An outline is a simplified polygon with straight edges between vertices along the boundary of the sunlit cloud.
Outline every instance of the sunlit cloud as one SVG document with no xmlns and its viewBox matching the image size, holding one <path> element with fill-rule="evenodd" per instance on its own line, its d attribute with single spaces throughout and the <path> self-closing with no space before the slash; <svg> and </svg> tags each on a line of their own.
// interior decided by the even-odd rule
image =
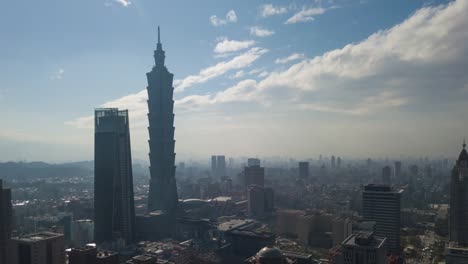
<svg viewBox="0 0 468 264">
<path fill-rule="evenodd" d="M 215 15 L 210 16 L 210 23 L 214 26 L 219 26 L 224 25 L 228 23 L 233 23 L 237 22 L 237 16 L 234 10 L 229 10 L 231 11 L 228 11 L 224 18 L 220 18 Z"/>
<path fill-rule="evenodd" d="M 260 16 L 265 17 L 267 17 L 277 15 L 284 14 L 288 12 L 288 8 L 286 7 L 279 6 L 275 6 L 271 4 L 266 4 L 260 7 Z"/>
<path fill-rule="evenodd" d="M 251 27 L 250 30 L 250 34 L 254 36 L 261 37 L 265 37 L 273 35 L 275 32 L 273 30 L 269 30 L 261 27 Z"/>
<path fill-rule="evenodd" d="M 303 59 L 305 57 L 304 54 L 300 53 L 294 53 L 289 56 L 284 58 L 279 58 L 275 60 L 275 63 L 279 64 L 283 64 L 300 59 Z"/>
<path fill-rule="evenodd" d="M 307 8 L 304 7 L 303 9 L 295 14 L 286 21 L 285 24 L 293 24 L 302 22 L 313 21 L 315 16 L 320 15 L 326 12 L 328 10 L 326 9 L 321 7 Z"/>
</svg>

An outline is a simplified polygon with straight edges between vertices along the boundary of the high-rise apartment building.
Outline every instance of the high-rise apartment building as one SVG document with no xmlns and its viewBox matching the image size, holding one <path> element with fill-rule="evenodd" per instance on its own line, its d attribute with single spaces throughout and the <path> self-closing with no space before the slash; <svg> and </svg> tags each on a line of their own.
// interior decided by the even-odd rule
<svg viewBox="0 0 468 264">
<path fill-rule="evenodd" d="M 124 110 L 120 111 L 114 108 L 108 109 L 96 109 L 95 114 L 95 155 L 94 206 L 95 241 L 98 243 L 109 242 L 119 238 L 123 239 L 128 242 L 132 242 L 134 237 L 135 221 L 132 166 L 130 141 L 129 122 L 128 110 Z"/>
<path fill-rule="evenodd" d="M 364 186 L 363 197 L 363 221 L 373 221 L 376 223 L 375 228 L 375 235 L 386 238 L 389 252 L 398 254 L 400 251 L 400 231 L 401 225 L 400 221 L 401 195 L 404 190 L 398 189 L 392 189 L 390 186 L 371 184 Z"/>
<path fill-rule="evenodd" d="M 304 179 L 308 179 L 309 177 L 309 162 L 300 162 L 298 163 L 299 173 L 299 178 Z"/>
<path fill-rule="evenodd" d="M 175 216 L 178 203 L 178 197 L 175 176 L 175 159 L 174 120 L 173 79 L 174 75 L 168 71 L 165 65 L 165 54 L 160 39 L 160 32 L 158 26 L 158 39 L 157 48 L 154 52 L 155 65 L 147 75 L 148 108 L 149 132 L 149 142 L 150 176 L 151 174 L 148 202 L 148 212 L 159 210 L 164 211 L 166 214 Z"/>
<path fill-rule="evenodd" d="M 62 234 L 47 232 L 42 232 L 19 237 L 12 238 L 12 248 L 11 252 L 12 264 L 64 264 L 66 260 L 65 254 L 64 237 Z"/>
<path fill-rule="evenodd" d="M 461 246 L 468 247 L 468 155 L 465 142 L 464 141 L 462 150 L 452 171 L 450 186 L 450 200 L 449 223 L 449 240 L 456 242 Z"/>
<path fill-rule="evenodd" d="M 8 250 L 8 246 L 10 243 L 10 239 L 12 228 L 12 213 L 11 194 L 11 190 L 3 187 L 3 182 L 0 178 L 0 263 L 7 263 Z"/>
</svg>

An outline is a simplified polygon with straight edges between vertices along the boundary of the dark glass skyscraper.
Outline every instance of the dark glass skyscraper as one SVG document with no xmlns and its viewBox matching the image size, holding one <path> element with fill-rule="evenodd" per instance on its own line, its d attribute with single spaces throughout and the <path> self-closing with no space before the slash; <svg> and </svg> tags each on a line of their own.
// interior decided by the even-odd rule
<svg viewBox="0 0 468 264">
<path fill-rule="evenodd" d="M 12 229 L 12 213 L 11 194 L 11 190 L 3 187 L 3 183 L 0 178 L 0 263 L 7 263 L 7 257 L 8 247 Z"/>
<path fill-rule="evenodd" d="M 134 237 L 135 223 L 133 183 L 130 141 L 129 122 L 128 111 L 124 110 L 120 111 L 114 108 L 108 109 L 95 109 L 95 180 L 94 184 L 95 224 L 95 242 L 101 243 L 120 238 L 132 243 Z"/>
<path fill-rule="evenodd" d="M 159 210 L 171 215 L 176 212 L 178 202 L 178 198 L 175 177 L 175 164 L 174 115 L 173 108 L 174 104 L 173 97 L 173 74 L 168 71 L 164 63 L 165 57 L 165 53 L 162 49 L 162 45 L 160 41 L 160 32 L 158 26 L 158 39 L 157 48 L 154 52 L 155 65 L 147 75 L 148 106 L 149 110 L 148 116 L 149 122 L 150 176 L 151 174 L 148 204 L 148 212 Z"/>
<path fill-rule="evenodd" d="M 449 227 L 449 237 L 451 241 L 457 242 L 462 246 L 468 246 L 468 155 L 465 142 L 463 144 L 463 148 L 453 169 L 452 172 L 450 187 L 450 204 Z"/>
</svg>

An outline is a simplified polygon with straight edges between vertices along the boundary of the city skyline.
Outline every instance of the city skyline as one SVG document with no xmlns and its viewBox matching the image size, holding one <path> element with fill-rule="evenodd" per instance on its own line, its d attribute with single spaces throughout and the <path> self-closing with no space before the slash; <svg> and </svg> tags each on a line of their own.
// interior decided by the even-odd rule
<svg viewBox="0 0 468 264">
<path fill-rule="evenodd" d="M 63 161 L 92 159 L 92 108 L 115 107 L 128 109 L 132 124 L 131 130 L 134 158 L 147 160 L 147 113 L 144 71 L 153 63 L 149 57 L 156 43 L 156 26 L 161 23 L 169 57 L 167 64 L 175 74 L 176 151 L 179 158 L 208 158 L 213 153 L 222 153 L 228 156 L 256 156 L 279 155 L 303 158 L 335 154 L 345 157 L 353 157 L 446 156 L 453 157 L 453 149 L 459 145 L 468 127 L 462 120 L 467 105 L 468 79 L 464 71 L 467 65 L 467 17 L 468 5 L 466 1 L 399 1 L 389 4 L 372 1 L 294 1 L 287 4 L 277 1 L 259 3 L 255 9 L 242 2 L 227 2 L 220 6 L 210 5 L 191 17 L 173 21 L 177 4 L 164 4 L 165 15 L 149 1 L 108 1 L 67 4 L 9 2 L 3 18 L 19 22 L 0 30 L 11 42 L 0 44 L 0 54 L 6 59 L 0 63 L 0 78 L 5 81 L 0 91 L 0 109 L 14 113 L 4 117 L 5 128 L 0 133 L 0 147 L 0 160 L 30 160 Z M 88 12 L 90 19 L 82 24 L 76 23 L 77 16 L 64 17 L 72 11 Z M 53 16 L 37 20 L 35 8 Z M 31 18 L 20 22 L 11 16 L 20 13 Z M 100 22 L 94 30 L 89 30 L 92 22 Z M 187 3 L 185 12 L 193 7 L 194 3 Z M 109 20 L 97 19 L 106 13 Z M 78 39 L 92 39 L 94 43 L 82 41 Z M 24 71 L 32 73 L 24 79 Z"/>
</svg>

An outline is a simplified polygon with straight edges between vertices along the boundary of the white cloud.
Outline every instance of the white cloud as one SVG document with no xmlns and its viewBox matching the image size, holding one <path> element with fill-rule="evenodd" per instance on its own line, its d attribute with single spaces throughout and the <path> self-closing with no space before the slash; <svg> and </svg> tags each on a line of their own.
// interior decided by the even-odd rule
<svg viewBox="0 0 468 264">
<path fill-rule="evenodd" d="M 279 58 L 275 60 L 275 63 L 280 64 L 284 64 L 295 60 L 302 59 L 304 58 L 304 54 L 300 53 L 294 53 L 289 56 L 285 58 Z"/>
<path fill-rule="evenodd" d="M 286 7 L 276 6 L 275 6 L 271 4 L 267 4 L 260 7 L 260 15 L 263 17 L 267 17 L 282 14 L 287 13 L 288 9 Z"/>
<path fill-rule="evenodd" d="M 224 25 L 228 23 L 234 23 L 238 21 L 237 16 L 234 10 L 229 10 L 231 11 L 228 11 L 224 18 L 220 18 L 215 15 L 210 16 L 210 21 L 213 26 L 219 26 Z"/>
<path fill-rule="evenodd" d="M 258 98 L 265 104 L 285 107 L 284 111 L 290 111 L 292 106 L 296 106 L 303 110 L 357 115 L 368 115 L 385 110 L 399 109 L 405 106 L 420 107 L 430 109 L 444 102 L 451 104 L 460 100 L 468 102 L 466 87 L 468 80 L 465 70 L 468 65 L 468 48 L 465 44 L 468 40 L 468 17 L 464 16 L 468 9 L 468 1 L 458 1 L 444 6 L 422 8 L 405 21 L 387 30 L 377 32 L 361 42 L 347 45 L 340 49 L 333 50 L 312 59 L 304 59 L 285 70 L 267 73 L 265 78 L 257 83 L 248 92 L 249 97 Z M 261 73 L 262 69 L 255 69 L 248 74 Z"/>
<path fill-rule="evenodd" d="M 128 0 L 113 0 L 116 2 L 122 5 L 122 6 L 127 7 L 132 4 L 132 2 Z"/>
<path fill-rule="evenodd" d="M 241 78 L 245 75 L 245 72 L 242 70 L 238 71 L 233 75 L 229 77 L 232 79 L 236 79 Z M 0 94 L 0 100 L 1 98 L 1 92 Z"/>
<path fill-rule="evenodd" d="M 256 47 L 255 47 L 242 54 L 235 57 L 228 61 L 220 62 L 213 66 L 203 69 L 196 75 L 191 75 L 181 80 L 176 82 L 176 91 L 178 92 L 183 91 L 187 88 L 197 84 L 205 82 L 211 79 L 222 75 L 231 70 L 236 70 L 244 68 L 251 65 L 255 61 L 261 56 L 267 52 L 268 50 Z"/>
<path fill-rule="evenodd" d="M 251 40 L 239 41 L 234 40 L 230 40 L 226 38 L 224 38 L 217 43 L 214 50 L 215 53 L 226 53 L 233 52 L 249 48 L 255 44 L 255 41 Z"/>
<path fill-rule="evenodd" d="M 317 7 L 313 8 L 304 8 L 300 11 L 295 14 L 286 21 L 285 24 L 292 24 L 301 22 L 305 22 L 314 20 L 314 16 L 319 15 L 324 13 L 328 10 L 327 9 L 320 7 Z"/>
<path fill-rule="evenodd" d="M 52 80 L 59 80 L 63 78 L 63 75 L 65 72 L 66 71 L 62 68 L 58 69 L 50 78 Z"/>
<path fill-rule="evenodd" d="M 273 35 L 275 32 L 271 30 L 266 29 L 261 27 L 251 27 L 250 30 L 250 34 L 259 37 L 265 37 Z"/>
</svg>

